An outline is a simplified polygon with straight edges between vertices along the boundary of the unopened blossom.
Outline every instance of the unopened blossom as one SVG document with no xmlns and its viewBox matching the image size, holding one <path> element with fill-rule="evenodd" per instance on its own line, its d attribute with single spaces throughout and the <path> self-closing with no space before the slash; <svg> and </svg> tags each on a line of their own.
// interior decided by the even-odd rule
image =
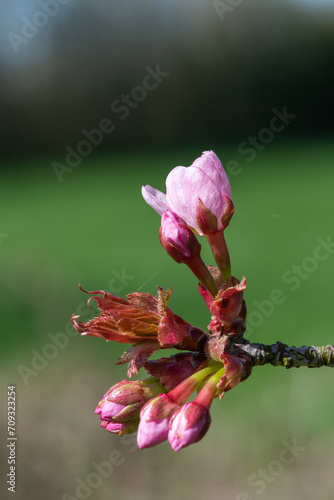
<svg viewBox="0 0 334 500">
<path fill-rule="evenodd" d="M 158 380 L 151 376 L 149 379 L 134 381 L 124 380 L 111 387 L 101 400 L 96 408 L 95 413 L 100 415 L 102 421 L 101 426 L 110 432 L 122 435 L 122 434 L 136 431 L 138 426 L 140 412 L 145 403 L 159 394 L 163 393 L 164 389 Z"/>
<path fill-rule="evenodd" d="M 217 385 L 226 371 L 221 363 L 213 365 L 214 372 L 210 374 L 208 379 L 204 381 L 202 386 L 195 400 L 180 407 L 173 415 L 170 421 L 168 436 L 169 442 L 174 451 L 178 451 L 183 448 L 199 441 L 206 433 L 209 428 L 211 421 L 209 410 L 214 399 L 219 393 Z"/>
<path fill-rule="evenodd" d="M 225 171 L 217 155 L 212 151 L 206 151 L 189 167 L 177 166 L 167 175 L 166 184 L 166 195 L 148 185 L 142 187 L 142 194 L 146 202 L 157 212 L 161 215 L 167 210 L 173 211 L 191 228 L 201 235 L 206 235 L 226 228 L 233 214 L 233 204 L 231 200 L 231 188 Z"/>
<path fill-rule="evenodd" d="M 154 446 L 166 440 L 168 436 L 169 426 L 169 421 L 171 416 L 180 406 L 167 394 L 162 394 L 147 402 L 140 412 L 140 420 L 138 429 L 137 440 L 138 445 L 141 449 Z"/>
<path fill-rule="evenodd" d="M 108 402 L 108 399 L 107 399 L 110 393 L 112 392 L 113 388 L 112 386 L 103 397 L 100 401 L 98 405 L 95 410 L 95 414 L 101 414 L 102 412 L 102 410 Z M 114 413 L 116 414 L 119 411 L 124 408 L 124 405 L 118 404 L 113 403 L 115 406 L 116 404 Z"/>
<path fill-rule="evenodd" d="M 201 246 L 193 232 L 189 228 L 178 215 L 168 209 L 163 213 L 161 221 L 161 226 L 159 234 L 161 243 L 165 251 L 178 263 L 185 263 L 199 280 L 200 282 L 204 284 L 213 296 L 216 295 L 217 291 L 214 281 L 207 267 L 200 256 Z"/>
<path fill-rule="evenodd" d="M 199 404 L 195 402 L 188 402 L 177 410 L 173 415 L 170 422 L 168 434 L 168 439 L 171 446 L 174 451 L 179 451 L 180 449 L 195 443 L 202 439 L 208 430 L 211 423 L 211 418 L 209 409 Z"/>
<path fill-rule="evenodd" d="M 133 433 L 137 431 L 139 423 L 139 417 L 138 419 L 130 422 L 124 423 L 115 423 L 111 421 L 105 420 L 104 419 L 101 423 L 101 427 L 102 427 L 111 433 L 116 434 L 120 436 Z"/>
<path fill-rule="evenodd" d="M 166 394 L 161 394 L 152 400 L 147 402 L 140 412 L 140 421 L 138 429 L 137 441 L 140 448 L 145 448 L 154 446 L 168 439 L 169 437 L 170 422 L 174 414 L 182 407 L 186 401 L 208 376 L 217 370 L 217 366 L 221 366 L 220 362 L 209 366 L 205 363 L 206 366 L 188 377 Z"/>
<path fill-rule="evenodd" d="M 178 263 L 184 263 L 196 257 L 200 254 L 201 246 L 194 234 L 178 215 L 168 209 L 162 215 L 160 232 L 159 234 L 161 243 L 166 252 Z"/>
</svg>

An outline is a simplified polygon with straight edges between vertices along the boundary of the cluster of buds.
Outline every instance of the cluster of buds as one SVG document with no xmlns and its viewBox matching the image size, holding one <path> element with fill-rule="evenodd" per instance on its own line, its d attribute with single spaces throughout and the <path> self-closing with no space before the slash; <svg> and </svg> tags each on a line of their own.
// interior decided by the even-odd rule
<svg viewBox="0 0 334 500">
<path fill-rule="evenodd" d="M 251 360 L 243 353 L 229 352 L 229 346 L 241 339 L 245 331 L 246 309 L 243 293 L 246 287 L 245 277 L 240 281 L 231 275 L 230 260 L 224 234 L 234 211 L 230 185 L 222 165 L 216 154 L 211 151 L 203 153 L 190 167 L 175 167 L 166 178 L 166 194 L 148 186 L 141 188 L 145 201 L 161 215 L 160 241 L 167 253 L 178 263 L 185 263 L 199 280 L 199 290 L 212 316 L 206 333 L 178 316 L 167 306 L 172 290 L 163 291 L 159 286 L 156 298 L 149 293 L 132 293 L 127 296 L 127 300 L 103 291 L 85 292 L 92 295 L 88 302 L 95 300 L 100 311 L 96 317 L 86 323 L 81 322 L 78 316 L 73 316 L 72 321 L 76 329 L 83 335 L 102 337 L 108 341 L 133 344 L 119 359 L 118 364 L 129 363 L 128 374 L 130 378 L 142 368 L 148 372 L 149 378 L 136 381 L 124 380 L 110 388 L 97 406 L 96 413 L 100 415 L 102 421 L 101 426 L 111 432 L 121 435 L 138 431 L 137 440 L 139 448 L 147 448 L 168 440 L 172 448 L 176 451 L 200 440 L 206 433 L 211 423 L 210 408 L 214 398 L 220 398 L 251 374 Z M 217 267 L 206 266 L 201 257 L 201 246 L 196 235 L 204 236 L 210 245 Z M 172 356 L 154 360 L 148 359 L 153 353 L 165 348 L 181 350 Z M 194 400 L 188 401 L 195 392 Z"/>
<path fill-rule="evenodd" d="M 202 353 L 196 353 L 179 353 L 170 357 L 155 361 L 147 361 L 145 365 L 146 370 L 157 375 L 144 380 L 135 381 L 123 380 L 109 389 L 97 406 L 95 413 L 100 415 L 102 421 L 100 425 L 110 432 L 122 435 L 138 431 L 137 437 L 138 445 L 141 449 L 154 446 L 168 439 L 172 449 L 176 451 L 200 440 L 208 430 L 211 420 L 209 409 L 215 397 L 222 398 L 225 392 L 234 387 L 248 376 L 250 372 L 246 362 L 232 355 L 222 354 L 222 362 L 210 360 L 204 357 Z M 186 402 L 195 391 L 199 391 L 194 401 Z"/>
</svg>

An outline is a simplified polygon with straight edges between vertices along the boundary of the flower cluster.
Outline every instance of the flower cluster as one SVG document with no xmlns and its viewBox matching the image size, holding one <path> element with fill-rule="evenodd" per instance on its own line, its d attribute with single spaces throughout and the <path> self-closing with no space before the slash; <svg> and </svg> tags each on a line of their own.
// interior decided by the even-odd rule
<svg viewBox="0 0 334 500">
<path fill-rule="evenodd" d="M 206 151 L 189 167 L 175 167 L 166 178 L 166 195 L 148 185 L 142 188 L 142 194 L 146 202 L 161 216 L 160 241 L 167 253 L 178 263 L 185 263 L 199 280 L 199 290 L 212 317 L 206 333 L 173 313 L 167 305 L 171 295 L 171 289 L 164 291 L 159 287 L 155 297 L 147 293 L 131 293 L 124 299 L 103 291 L 85 292 L 91 295 L 88 302 L 95 300 L 100 312 L 96 317 L 85 323 L 81 322 L 78 316 L 72 315 L 73 326 L 83 335 L 101 337 L 109 341 L 132 344 L 119 360 L 118 364 L 129 363 L 128 374 L 130 378 L 142 368 L 148 372 L 149 378 L 135 381 L 124 380 L 111 387 L 101 400 L 95 411 L 101 418 L 101 426 L 110 432 L 121 435 L 138 431 L 137 440 L 139 448 L 147 448 L 168 440 L 173 450 L 177 451 L 200 440 L 206 433 L 211 423 L 210 408 L 214 399 L 219 398 L 249 376 L 252 366 L 250 358 L 236 348 L 236 344 L 242 340 L 245 331 L 246 309 L 243 293 L 246 287 L 245 277 L 240 281 L 231 275 L 231 265 L 224 233 L 234 212 L 229 181 L 218 157 L 211 151 Z M 201 257 L 201 246 L 196 235 L 204 236 L 208 241 L 217 267 L 206 266 Z M 174 348 L 181 352 L 156 360 L 148 359 L 153 353 L 166 348 Z"/>
</svg>

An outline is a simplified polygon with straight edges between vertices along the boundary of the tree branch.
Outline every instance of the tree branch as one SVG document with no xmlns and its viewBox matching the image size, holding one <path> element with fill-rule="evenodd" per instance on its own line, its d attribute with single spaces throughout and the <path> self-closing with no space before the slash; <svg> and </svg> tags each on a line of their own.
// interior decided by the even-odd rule
<svg viewBox="0 0 334 500">
<path fill-rule="evenodd" d="M 312 368 L 324 366 L 334 367 L 334 345 L 320 346 L 321 347 L 311 346 L 304 346 L 300 347 L 290 346 L 279 341 L 274 344 L 268 345 L 257 343 L 252 343 L 245 339 L 240 343 L 231 343 L 225 348 L 225 352 L 234 353 L 241 351 L 250 358 L 253 366 L 258 366 L 266 364 L 271 364 L 274 366 L 282 366 L 286 368 L 297 368 L 302 366 Z"/>
</svg>

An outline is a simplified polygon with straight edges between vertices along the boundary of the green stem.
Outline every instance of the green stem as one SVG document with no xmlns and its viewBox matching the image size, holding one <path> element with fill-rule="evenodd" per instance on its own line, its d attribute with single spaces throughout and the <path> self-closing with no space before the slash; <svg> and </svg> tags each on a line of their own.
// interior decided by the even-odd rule
<svg viewBox="0 0 334 500">
<path fill-rule="evenodd" d="M 221 377 L 224 376 L 225 368 L 223 367 L 211 376 L 209 380 L 205 384 L 199 393 L 195 400 L 199 404 L 207 408 L 211 406 L 213 400 L 217 394 L 217 385 Z"/>
<path fill-rule="evenodd" d="M 167 394 L 172 398 L 172 400 L 178 404 L 183 404 L 191 395 L 197 388 L 202 381 L 208 376 L 213 373 L 217 371 L 218 367 L 221 367 L 221 363 L 214 362 L 209 364 L 210 365 L 200 370 L 189 377 L 179 384 Z"/>
</svg>

